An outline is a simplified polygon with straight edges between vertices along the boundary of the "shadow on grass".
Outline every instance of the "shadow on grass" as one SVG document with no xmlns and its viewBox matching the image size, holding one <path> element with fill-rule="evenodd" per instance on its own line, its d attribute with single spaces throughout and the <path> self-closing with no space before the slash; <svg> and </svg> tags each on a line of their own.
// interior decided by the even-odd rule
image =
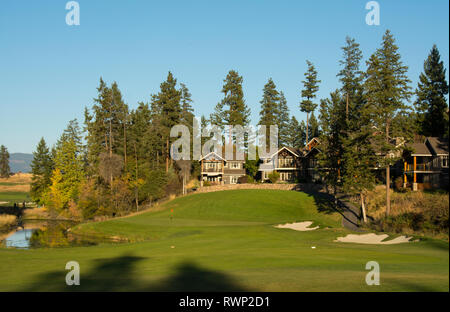
<svg viewBox="0 0 450 312">
<path fill-rule="evenodd" d="M 140 278 L 140 272 L 136 270 L 136 266 L 139 262 L 149 258 L 137 257 L 128 255 L 124 255 L 113 259 L 97 259 L 95 267 L 87 273 L 83 273 L 82 266 L 80 270 L 80 286 L 66 286 L 65 277 L 69 271 L 63 269 L 43 274 L 37 278 L 29 288 L 23 289 L 21 291 L 35 292 L 52 291 L 139 291 L 159 292 L 162 291 L 168 292 L 183 291 L 193 292 L 198 291 L 247 291 L 230 277 L 225 274 L 202 268 L 196 264 L 191 262 L 184 262 L 178 265 L 175 269 L 175 273 L 160 281 L 149 283 Z"/>
<path fill-rule="evenodd" d="M 326 214 L 338 213 L 342 216 L 343 220 L 343 226 L 351 230 L 360 232 L 362 230 L 359 227 L 359 221 L 361 218 L 360 213 L 360 209 L 351 203 L 349 201 L 345 196 L 337 194 L 336 197 L 328 192 L 322 191 L 322 186 L 318 186 L 313 184 L 305 184 L 297 189 L 307 194 L 313 198 L 318 208 L 318 212 Z"/>
</svg>

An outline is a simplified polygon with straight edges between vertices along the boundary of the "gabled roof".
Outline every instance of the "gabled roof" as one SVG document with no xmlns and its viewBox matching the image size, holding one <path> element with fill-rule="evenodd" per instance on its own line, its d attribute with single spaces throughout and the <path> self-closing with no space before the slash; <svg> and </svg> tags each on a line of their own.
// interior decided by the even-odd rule
<svg viewBox="0 0 450 312">
<path fill-rule="evenodd" d="M 448 155 L 448 142 L 442 139 L 435 137 L 426 137 L 424 142 L 415 143 L 411 143 L 407 144 L 408 148 L 412 149 L 411 156 L 423 156 L 444 155 Z"/>
<path fill-rule="evenodd" d="M 411 144 L 407 144 L 407 147 L 412 149 L 412 151 L 411 155 L 414 156 L 432 156 L 432 154 L 425 143 L 409 143 Z"/>
<path fill-rule="evenodd" d="M 319 139 L 316 137 L 314 137 L 305 145 L 308 146 L 314 142 L 315 141 L 318 145 L 320 143 Z"/>
<path fill-rule="evenodd" d="M 449 146 L 448 145 L 448 141 L 441 139 L 437 137 L 427 137 L 426 140 L 427 143 L 427 140 L 433 152 L 437 155 L 447 155 L 449 154 L 448 150 Z"/>
<path fill-rule="evenodd" d="M 224 158 L 220 156 L 220 155 L 215 152 L 211 152 L 201 158 L 199 159 L 202 160 L 203 160 L 207 158 L 211 155 L 214 155 L 218 158 L 216 159 L 224 160 Z"/>
<path fill-rule="evenodd" d="M 276 153 L 272 154 L 269 158 L 273 158 L 276 154 L 280 153 L 281 151 L 285 149 L 297 157 L 300 157 L 301 155 L 300 151 L 298 149 L 291 147 L 283 147 L 279 149 Z"/>
</svg>

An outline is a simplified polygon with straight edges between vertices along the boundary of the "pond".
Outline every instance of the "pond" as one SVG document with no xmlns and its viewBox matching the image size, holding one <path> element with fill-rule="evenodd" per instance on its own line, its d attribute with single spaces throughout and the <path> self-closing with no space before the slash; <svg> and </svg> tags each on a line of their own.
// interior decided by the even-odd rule
<svg viewBox="0 0 450 312">
<path fill-rule="evenodd" d="M 69 229 L 77 224 L 76 222 L 67 221 L 45 220 L 24 220 L 18 228 L 10 233 L 3 235 L 4 239 L 0 243 L 2 247 L 23 249 L 40 248 L 73 247 L 71 246 L 89 246 L 96 245 L 103 242 L 116 242 L 114 241 L 103 238 L 74 235 Z"/>
</svg>

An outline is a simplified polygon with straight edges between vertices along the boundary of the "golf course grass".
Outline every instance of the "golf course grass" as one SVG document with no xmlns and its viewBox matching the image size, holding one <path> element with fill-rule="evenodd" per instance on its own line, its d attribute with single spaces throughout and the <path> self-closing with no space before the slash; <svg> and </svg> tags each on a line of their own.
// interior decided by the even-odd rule
<svg viewBox="0 0 450 312">
<path fill-rule="evenodd" d="M 301 192 L 269 190 L 234 190 L 190 195 L 173 200 L 162 205 L 155 211 L 102 222 L 80 224 L 72 232 L 103 236 L 113 236 L 128 240 L 128 243 L 111 243 L 88 247 L 20 250 L 0 248 L 0 291 L 178 291 L 182 290 L 189 291 L 449 291 L 449 257 L 448 242 L 428 239 L 418 242 L 393 245 L 369 245 L 333 242 L 336 238 L 351 233 L 341 226 L 341 216 L 328 210 L 321 199 Z M 68 261 L 76 261 L 80 264 L 81 286 L 65 286 L 65 266 Z M 313 226 L 319 225 L 319 229 L 305 232 L 274 228 L 276 224 L 313 220 Z M 380 286 L 368 286 L 365 281 L 368 271 L 365 267 L 368 261 L 377 261 L 380 266 Z"/>
<path fill-rule="evenodd" d="M 0 202 L 8 202 L 9 204 L 13 204 L 14 202 L 22 204 L 21 203 L 24 201 L 28 202 L 31 200 L 28 192 L 0 192 Z"/>
</svg>

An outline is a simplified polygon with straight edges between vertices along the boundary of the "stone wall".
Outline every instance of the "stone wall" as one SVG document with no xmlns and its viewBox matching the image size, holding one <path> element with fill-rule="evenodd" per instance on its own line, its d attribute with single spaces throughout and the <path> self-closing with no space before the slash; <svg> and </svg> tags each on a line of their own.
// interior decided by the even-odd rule
<svg viewBox="0 0 450 312">
<path fill-rule="evenodd" d="M 284 190 L 289 190 L 311 192 L 316 192 L 323 191 L 324 187 L 321 185 L 305 183 L 297 184 L 286 184 L 282 183 L 278 184 L 264 183 L 262 184 L 232 184 L 220 185 L 206 186 L 198 188 L 194 193 L 201 193 L 221 191 L 229 190 L 250 189 L 261 189 Z"/>
</svg>

